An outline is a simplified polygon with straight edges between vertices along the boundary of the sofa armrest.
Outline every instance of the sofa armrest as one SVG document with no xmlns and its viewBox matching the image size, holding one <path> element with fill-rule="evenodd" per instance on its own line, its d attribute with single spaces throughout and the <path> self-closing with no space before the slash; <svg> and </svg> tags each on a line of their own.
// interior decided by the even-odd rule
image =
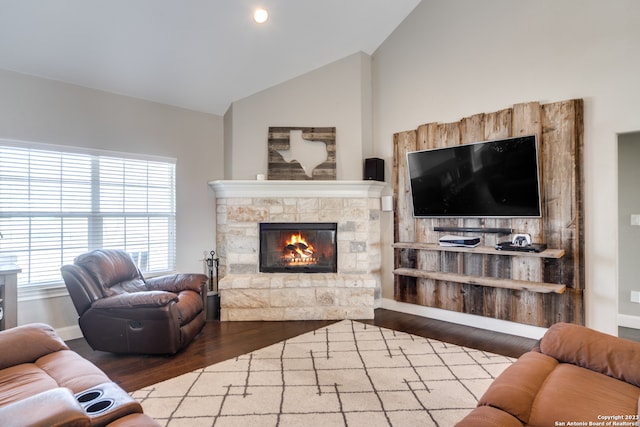
<svg viewBox="0 0 640 427">
<path fill-rule="evenodd" d="M 569 363 L 595 371 L 640 387 L 640 369 L 636 366 L 640 356 L 640 343 L 605 334 L 582 326 L 566 323 L 558 323 L 551 326 L 542 338 L 540 344 L 540 351 L 554 358 L 563 363 Z"/>
<path fill-rule="evenodd" d="M 97 300 L 92 306 L 93 309 L 135 308 L 146 307 L 162 307 L 174 301 L 178 302 L 178 297 L 175 293 L 160 291 L 144 291 L 146 292 L 123 293 Z"/>
<path fill-rule="evenodd" d="M 149 290 L 159 290 L 177 293 L 184 290 L 190 290 L 201 293 L 208 280 L 207 276 L 203 274 L 172 274 L 148 279 L 144 279 Z"/>
<path fill-rule="evenodd" d="M 41 323 L 34 323 L 8 329 L 0 332 L 0 369 L 2 369 L 24 363 L 31 363 L 43 356 L 61 350 L 68 350 L 68 347 L 51 326 Z"/>
<path fill-rule="evenodd" d="M 91 425 L 91 421 L 71 391 L 66 388 L 54 388 L 15 402 L 0 408 L 0 418 L 4 427 L 48 427 L 55 426 L 78 427 L 87 427 Z"/>
<path fill-rule="evenodd" d="M 479 400 L 478 406 L 489 406 L 501 410 L 519 420 L 522 424 L 527 425 L 530 419 L 534 402 L 538 393 L 550 374 L 558 365 L 558 361 L 550 356 L 531 351 L 522 355 L 517 361 L 506 368 L 492 383 Z"/>
</svg>

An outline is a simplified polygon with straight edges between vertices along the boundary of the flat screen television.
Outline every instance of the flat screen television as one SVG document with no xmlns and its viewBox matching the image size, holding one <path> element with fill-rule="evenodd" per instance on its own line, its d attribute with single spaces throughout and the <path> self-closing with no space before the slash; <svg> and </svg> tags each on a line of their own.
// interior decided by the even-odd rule
<svg viewBox="0 0 640 427">
<path fill-rule="evenodd" d="M 474 218 L 527 217 L 541 217 L 541 206 L 538 159 L 538 146 L 536 134 L 511 138 L 480 142 L 407 153 L 407 158 L 414 217 L 426 218 L 470 217 Z"/>
</svg>

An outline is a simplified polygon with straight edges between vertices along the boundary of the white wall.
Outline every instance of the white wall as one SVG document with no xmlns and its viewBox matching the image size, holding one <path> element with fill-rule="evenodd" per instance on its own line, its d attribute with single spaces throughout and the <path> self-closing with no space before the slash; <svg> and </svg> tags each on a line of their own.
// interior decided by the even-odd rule
<svg viewBox="0 0 640 427">
<path fill-rule="evenodd" d="M 522 102 L 537 101 L 544 103 L 576 98 L 585 99 L 585 157 L 586 325 L 617 335 L 618 280 L 617 275 L 617 133 L 640 130 L 640 56 L 636 54 L 640 45 L 640 27 L 636 24 L 640 11 L 640 2 L 633 0 L 540 0 L 528 2 L 507 0 L 484 0 L 480 2 L 461 0 L 429 0 L 421 3 L 373 55 L 374 133 L 374 151 L 391 165 L 393 133 L 416 128 L 420 124 L 432 122 L 451 122 L 478 113 L 496 111 Z M 386 266 L 383 295 L 391 299 L 393 292 L 391 272 L 393 257 L 389 245 L 393 238 L 391 222 L 384 224 Z"/>
<path fill-rule="evenodd" d="M 215 244 L 214 209 L 214 197 L 207 184 L 210 180 L 223 178 L 223 121 L 222 117 L 182 109 L 57 82 L 0 70 L 0 138 L 146 154 L 176 158 L 177 212 L 177 270 L 184 272 L 207 272 L 203 262 L 204 252 L 213 249 Z M 77 324 L 77 317 L 67 295 L 49 299 L 19 302 L 18 317 L 19 324 L 37 321 L 47 322 L 59 329 Z"/>
<path fill-rule="evenodd" d="M 229 179 L 255 179 L 257 174 L 267 174 L 268 158 L 267 144 L 269 126 L 336 127 L 337 180 L 362 180 L 364 155 L 372 152 L 371 125 L 371 57 L 363 53 L 358 53 L 233 103 L 225 118 L 225 125 L 231 122 L 231 128 L 225 127 L 225 138 L 232 151 Z"/>
</svg>

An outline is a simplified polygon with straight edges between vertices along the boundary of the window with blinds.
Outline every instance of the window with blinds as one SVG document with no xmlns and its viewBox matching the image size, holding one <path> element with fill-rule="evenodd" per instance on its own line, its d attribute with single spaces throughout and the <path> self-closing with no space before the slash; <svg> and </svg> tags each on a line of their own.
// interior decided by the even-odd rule
<svg viewBox="0 0 640 427">
<path fill-rule="evenodd" d="M 128 251 L 143 272 L 163 272 L 175 270 L 175 161 L 154 161 L 103 155 L 88 154 L 6 145 L 0 142 L 0 263 L 15 263 L 21 268 L 18 286 L 44 286 L 62 283 L 59 267 L 72 262 L 77 255 L 96 248 L 116 248 Z"/>
</svg>

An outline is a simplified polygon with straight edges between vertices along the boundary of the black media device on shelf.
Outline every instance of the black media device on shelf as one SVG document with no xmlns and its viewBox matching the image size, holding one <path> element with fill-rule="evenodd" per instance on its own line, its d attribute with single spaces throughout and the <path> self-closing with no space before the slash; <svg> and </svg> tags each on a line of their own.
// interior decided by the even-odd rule
<svg viewBox="0 0 640 427">
<path fill-rule="evenodd" d="M 537 135 L 528 135 L 519 137 L 473 143 L 428 150 L 416 151 L 407 153 L 408 168 L 413 205 L 414 217 L 435 218 L 460 217 L 485 218 L 541 217 L 541 200 L 540 196 Z"/>
<path fill-rule="evenodd" d="M 364 165 L 364 180 L 384 181 L 384 160 L 379 158 L 366 158 Z"/>
<path fill-rule="evenodd" d="M 510 242 L 501 242 L 496 245 L 497 250 L 517 251 L 530 252 L 542 252 L 547 249 L 547 244 L 536 243 L 532 243 L 530 234 L 516 234 Z"/>
<path fill-rule="evenodd" d="M 496 244 L 496 249 L 506 251 L 529 252 L 537 253 L 545 251 L 547 248 L 546 244 L 537 243 L 533 243 L 525 245 L 516 245 L 509 241 L 503 242 Z"/>
</svg>

